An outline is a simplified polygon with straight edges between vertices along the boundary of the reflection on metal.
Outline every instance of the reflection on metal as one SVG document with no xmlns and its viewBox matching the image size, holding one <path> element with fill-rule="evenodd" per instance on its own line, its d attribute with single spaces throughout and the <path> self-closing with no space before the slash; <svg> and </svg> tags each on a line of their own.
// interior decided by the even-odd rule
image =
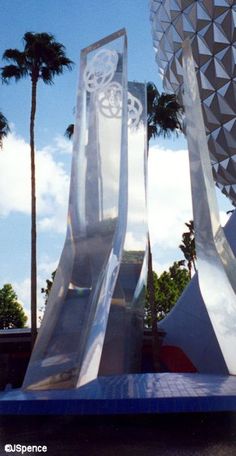
<svg viewBox="0 0 236 456">
<path fill-rule="evenodd" d="M 139 125 L 142 113 L 143 113 L 143 105 L 138 98 L 132 95 L 129 90 L 128 95 L 128 123 L 130 127 L 136 127 Z M 135 85 L 136 84 L 133 84 L 133 88 Z"/>
<path fill-rule="evenodd" d="M 194 64 L 189 40 L 185 40 L 183 44 L 183 64 L 184 92 L 183 96 L 185 109 L 189 155 L 195 232 L 196 250 L 198 261 L 198 276 L 201 293 L 229 373 L 236 374 L 236 360 L 235 356 L 236 334 L 236 274 L 236 260 L 222 229 L 220 223 L 215 191 L 202 113 Z"/>
<path fill-rule="evenodd" d="M 236 206 L 236 93 L 235 85 L 236 71 L 236 54 L 235 50 L 236 36 L 236 0 L 150 0 L 150 14 L 152 25 L 153 44 L 156 52 L 156 59 L 163 81 L 165 91 L 181 94 L 183 81 L 182 68 L 182 42 L 186 37 L 190 38 L 194 60 L 196 64 L 196 69 L 203 110 L 205 126 L 213 169 L 214 178 L 221 191 L 231 199 Z"/>
<path fill-rule="evenodd" d="M 133 117 L 129 118 L 129 100 L 128 104 L 128 122 L 129 126 L 128 133 L 128 208 L 127 227 L 120 269 L 113 296 L 99 373 L 101 375 L 129 373 L 140 371 L 142 338 L 143 332 L 143 313 L 145 298 L 145 287 L 147 271 L 147 267 L 145 255 L 147 234 L 145 177 L 146 173 L 146 87 L 143 83 L 128 82 L 128 99 L 133 98 L 139 107 L 138 116 L 132 125 Z"/>
<path fill-rule="evenodd" d="M 138 369 L 138 353 L 142 332 L 141 316 L 143 311 L 144 297 L 143 291 L 145 276 L 144 258 L 146 229 L 144 168 L 145 162 L 145 128 L 146 124 L 145 91 L 144 85 L 140 84 L 133 95 L 139 99 L 143 106 L 143 113 L 135 129 L 130 130 L 128 138 L 128 116 L 126 52 L 126 32 L 122 30 L 81 51 L 80 82 L 78 93 L 72 165 L 66 240 L 44 317 L 24 381 L 23 389 L 75 388 L 96 378 L 99 371 L 103 374 L 121 372 L 130 372 L 134 369 Z M 119 99 L 112 101 L 114 110 L 110 109 L 108 116 L 99 108 L 99 104 L 107 88 L 112 85 L 119 87 Z M 127 141 L 130 147 L 136 147 L 130 155 L 140 168 L 134 185 L 134 170 L 127 156 Z M 134 251 L 134 243 L 140 246 L 138 251 Z M 137 221 L 136 216 L 140 217 L 140 210 L 143 217 Z M 117 115 L 117 104 L 121 114 Z M 129 209 L 128 222 L 127 226 L 127 209 Z"/>
</svg>

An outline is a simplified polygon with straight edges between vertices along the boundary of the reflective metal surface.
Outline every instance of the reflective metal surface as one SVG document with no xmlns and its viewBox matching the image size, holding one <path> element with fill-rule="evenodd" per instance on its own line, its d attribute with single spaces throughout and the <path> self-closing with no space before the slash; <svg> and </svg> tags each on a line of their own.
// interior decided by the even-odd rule
<svg viewBox="0 0 236 456">
<path fill-rule="evenodd" d="M 158 327 L 166 333 L 163 343 L 164 349 L 180 349 L 195 367 L 198 372 L 210 374 L 228 374 L 228 370 L 226 365 L 210 319 L 199 288 L 198 273 L 196 273 L 169 314 L 159 323 Z M 227 239 L 236 257 L 236 211 L 234 211 L 227 222 L 223 229 Z"/>
<path fill-rule="evenodd" d="M 98 374 L 130 372 L 139 368 L 139 352 L 142 334 L 144 295 L 143 291 L 146 272 L 144 258 L 146 243 L 145 159 L 146 143 L 146 111 L 145 88 L 143 84 L 131 84 L 127 91 L 127 48 L 125 31 L 122 30 L 81 51 L 80 78 L 77 105 L 66 240 L 42 324 L 24 381 L 23 388 L 30 389 L 73 388 L 78 387 L 96 378 Z M 127 144 L 131 151 L 128 164 Z M 134 248 L 136 237 L 139 244 L 139 249 Z M 127 227 L 127 210 L 129 214 Z"/>
<path fill-rule="evenodd" d="M 145 286 L 147 271 L 146 257 L 145 256 L 147 237 L 146 198 L 146 90 L 145 84 L 134 82 L 128 82 L 128 89 L 128 205 L 127 228 L 119 274 L 112 299 L 110 312 L 99 373 L 101 375 L 140 372 L 143 331 L 143 312 L 145 300 Z"/>
<path fill-rule="evenodd" d="M 193 57 L 189 40 L 185 40 L 183 44 L 183 67 L 184 89 L 183 97 L 186 117 L 187 135 L 189 154 L 192 195 L 196 249 L 198 264 L 198 275 L 200 290 L 224 359 L 230 374 L 236 374 L 235 346 L 236 342 L 236 298 L 235 294 L 236 288 L 236 260 L 222 229 L 220 223 L 215 191 L 202 113 Z"/>
<path fill-rule="evenodd" d="M 118 273 L 126 227 L 127 209 L 127 99 L 126 36 L 124 30 L 81 51 L 80 74 L 80 82 L 78 92 L 70 191 L 67 233 L 65 244 L 43 321 L 26 375 L 23 387 L 34 388 L 76 387 L 77 383 L 88 381 L 96 377 L 98 372 L 110 304 Z M 100 98 L 104 97 L 111 80 L 121 86 L 118 96 L 112 89 L 107 104 L 108 112 L 114 108 L 121 112 L 119 116 L 114 115 L 106 116 L 99 108 Z"/>
<path fill-rule="evenodd" d="M 213 170 L 214 178 L 219 188 L 236 204 L 236 71 L 236 2 L 224 0 L 151 0 L 150 5 L 153 41 L 156 54 L 156 60 L 162 77 L 165 90 L 181 95 L 183 82 L 182 67 L 182 42 L 186 37 L 190 38 L 196 68 L 205 125 Z"/>
</svg>

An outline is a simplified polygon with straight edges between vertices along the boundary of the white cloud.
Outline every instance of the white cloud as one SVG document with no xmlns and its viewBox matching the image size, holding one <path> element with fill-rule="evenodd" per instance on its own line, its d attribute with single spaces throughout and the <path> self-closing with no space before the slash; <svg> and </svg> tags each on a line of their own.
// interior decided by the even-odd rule
<svg viewBox="0 0 236 456">
<path fill-rule="evenodd" d="M 158 275 L 162 274 L 162 272 L 167 271 L 168 271 L 169 268 L 171 264 L 168 262 L 159 263 L 158 261 L 154 260 L 152 265 L 153 269 Z"/>
<path fill-rule="evenodd" d="M 43 230 L 53 230 L 57 232 L 65 232 L 69 183 L 69 177 L 66 173 L 62 164 L 55 161 L 50 146 L 36 152 L 36 179 L 38 227 Z M 23 139 L 18 137 L 14 134 L 10 134 L 4 142 L 4 147 L 0 154 L 0 216 L 6 216 L 13 212 L 20 212 L 26 214 L 30 214 L 30 151 L 29 146 Z"/>
<path fill-rule="evenodd" d="M 55 141 L 56 149 L 60 151 L 60 153 L 69 154 L 73 153 L 72 152 L 73 145 L 73 141 L 72 140 L 70 141 L 63 136 L 61 135 L 57 135 L 54 141 Z"/>
<path fill-rule="evenodd" d="M 58 260 L 53 260 L 47 255 L 46 254 L 38 265 L 38 272 L 41 277 L 45 280 L 51 278 L 51 274 L 55 271 L 58 265 Z"/>
<path fill-rule="evenodd" d="M 187 150 L 173 150 L 152 146 L 149 152 L 149 164 L 148 171 L 149 189 L 148 193 L 149 207 L 149 226 L 153 251 L 153 261 L 154 269 L 159 273 L 166 269 L 176 260 L 182 258 L 182 254 L 178 247 L 181 241 L 181 237 L 185 228 L 184 223 L 192 218 L 190 182 Z M 39 230 L 61 233 L 65 231 L 68 199 L 69 179 L 62 164 L 55 161 L 59 154 L 55 154 L 57 144 L 59 153 L 66 149 L 63 138 L 58 137 L 51 145 L 37 152 L 36 156 L 37 182 L 37 202 L 38 224 Z M 0 216 L 6 216 L 12 212 L 18 212 L 30 215 L 30 155 L 29 146 L 25 141 L 14 134 L 10 134 L 4 142 L 4 148 L 0 153 Z M 133 204 L 130 210 L 126 243 L 129 249 L 142 249 L 145 241 L 145 224 L 142 219 L 143 209 L 143 197 L 139 190 L 138 182 L 142 177 L 142 170 L 137 169 L 137 160 L 133 159 L 131 169 L 132 184 L 131 191 Z M 38 295 L 39 309 L 43 303 L 43 297 L 40 291 L 57 266 L 58 260 L 51 259 L 50 252 L 45 256 L 41 255 L 38 267 Z M 30 312 L 30 281 L 28 277 L 21 281 L 11 280 L 20 300 L 24 303 L 28 316 Z M 220 211 L 223 225 L 228 217 L 224 211 Z"/>
<path fill-rule="evenodd" d="M 163 257 L 170 256 L 171 251 L 173 254 L 173 262 L 176 258 L 176 251 L 181 240 L 181 236 L 184 229 L 184 223 L 192 218 L 191 194 L 189 174 L 188 155 L 187 150 L 170 150 L 154 146 L 150 148 L 149 155 L 148 178 L 148 214 L 150 235 L 153 248 L 154 263 L 156 263 L 160 269 Z M 178 258 L 182 257 L 180 250 Z M 167 265 L 166 260 L 164 260 L 165 265 Z"/>
<path fill-rule="evenodd" d="M 189 172 L 188 150 L 173 150 L 161 148 L 157 146 L 152 146 L 149 152 L 148 181 L 149 227 L 153 253 L 153 268 L 159 273 L 169 268 L 173 261 L 183 258 L 182 253 L 178 247 L 181 242 L 182 234 L 186 228 L 184 224 L 188 221 L 193 218 L 192 211 L 190 180 Z M 225 211 L 231 208 L 230 202 L 217 190 L 217 197 L 220 209 L 222 206 L 225 210 L 220 210 L 220 219 L 223 227 L 230 216 Z"/>
<path fill-rule="evenodd" d="M 73 145 L 73 141 L 71 140 L 66 139 L 63 135 L 58 135 L 52 139 L 52 143 L 44 147 L 43 150 L 51 155 L 53 154 L 66 155 L 71 155 L 72 153 Z"/>
<path fill-rule="evenodd" d="M 0 151 L 0 215 L 7 216 L 10 212 L 15 211 L 26 213 L 30 213 L 30 177 L 29 146 L 23 139 L 19 138 L 12 134 L 10 134 L 4 142 L 4 147 L 2 151 Z"/>
<path fill-rule="evenodd" d="M 135 233 L 128 231 L 126 235 L 124 247 L 125 250 L 143 250 L 146 244 L 146 239 L 145 235 L 142 234 L 144 233 L 138 233 L 136 237 L 135 234 L 137 233 Z"/>
</svg>

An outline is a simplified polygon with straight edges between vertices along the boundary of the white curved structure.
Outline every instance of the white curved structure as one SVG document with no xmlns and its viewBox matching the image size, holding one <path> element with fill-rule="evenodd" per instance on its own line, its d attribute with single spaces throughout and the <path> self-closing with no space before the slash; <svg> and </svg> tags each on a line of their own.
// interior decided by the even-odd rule
<svg viewBox="0 0 236 456">
<path fill-rule="evenodd" d="M 236 359 L 234 355 L 236 343 L 236 330 L 232 331 L 232 323 L 236 325 L 236 259 L 226 238 L 220 223 L 215 188 L 213 180 L 202 112 L 190 43 L 187 38 L 183 44 L 183 68 L 184 90 L 183 96 L 186 119 L 186 132 L 188 144 L 192 195 L 196 251 L 198 263 L 198 278 L 201 294 L 220 349 L 222 358 L 230 374 L 236 374 Z"/>
<path fill-rule="evenodd" d="M 171 362 L 167 365 L 172 371 L 188 371 L 189 368 L 184 359 L 180 366 L 174 359 L 176 352 L 176 348 L 181 350 L 187 359 L 190 360 L 196 371 L 201 373 L 220 374 L 229 374 L 229 369 L 226 363 L 220 346 L 200 291 L 198 274 L 195 274 L 191 281 L 170 313 L 158 325 L 166 334 L 164 339 L 162 360 L 164 364 L 168 363 L 171 357 Z M 224 229 L 226 237 L 235 255 L 236 255 L 236 212 L 234 212 Z M 235 317 L 229 319 L 228 309 L 224 307 L 224 290 L 220 290 L 223 292 L 223 300 L 221 318 L 223 323 L 227 322 L 227 330 L 224 329 L 222 336 L 234 337 L 236 324 Z M 234 350 L 235 344 L 230 347 Z M 233 360 L 236 359 L 233 352 Z M 165 357 L 168 352 L 168 359 Z"/>
<path fill-rule="evenodd" d="M 214 177 L 218 187 L 236 204 L 236 4 L 234 0 L 152 0 L 150 3 L 153 41 L 156 54 L 156 60 L 162 77 L 165 90 L 181 95 L 183 82 L 182 65 L 182 51 L 181 44 L 186 37 L 190 38 L 197 74 L 200 96 L 202 103 L 204 119 Z"/>
<path fill-rule="evenodd" d="M 236 344 L 236 283 L 235 236 L 231 248 L 220 225 L 219 216 L 211 168 L 216 182 L 223 192 L 236 204 L 236 54 L 235 50 L 236 30 L 236 3 L 229 0 L 188 0 L 151 0 L 151 15 L 153 38 L 157 62 L 162 75 L 165 89 L 183 96 L 186 118 L 186 129 L 189 153 L 196 249 L 198 261 L 198 274 L 193 279 L 170 314 L 159 325 L 166 333 L 162 350 L 164 362 L 174 354 L 179 355 L 187 370 L 212 373 L 225 373 L 236 374 L 236 365 L 234 351 Z M 234 214 L 227 230 L 231 235 L 236 228 L 236 218 Z M 206 133 L 208 140 L 207 148 Z"/>
</svg>

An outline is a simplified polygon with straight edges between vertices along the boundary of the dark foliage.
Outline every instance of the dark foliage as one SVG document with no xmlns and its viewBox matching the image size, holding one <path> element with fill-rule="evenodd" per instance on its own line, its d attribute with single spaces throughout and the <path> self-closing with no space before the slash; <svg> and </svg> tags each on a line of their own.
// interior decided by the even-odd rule
<svg viewBox="0 0 236 456">
<path fill-rule="evenodd" d="M 27 317 L 24 312 L 22 305 L 18 301 L 17 295 L 16 295 L 11 284 L 5 284 L 0 290 L 0 329 L 5 329 L 22 328 L 26 325 Z"/>
</svg>

